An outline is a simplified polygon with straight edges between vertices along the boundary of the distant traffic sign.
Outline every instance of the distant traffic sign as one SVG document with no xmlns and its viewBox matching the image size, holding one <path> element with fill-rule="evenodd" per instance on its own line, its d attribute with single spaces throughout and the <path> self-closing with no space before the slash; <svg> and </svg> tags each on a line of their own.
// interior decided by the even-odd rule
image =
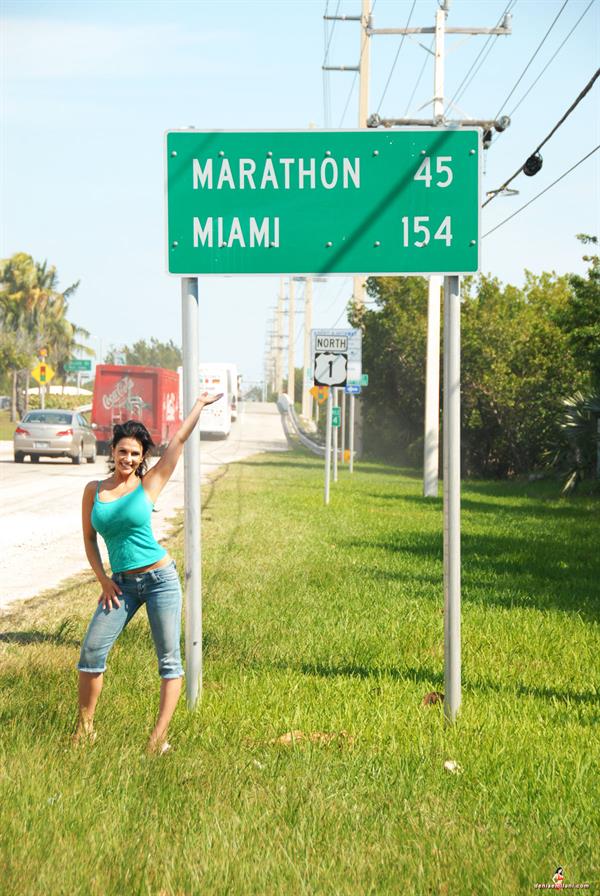
<svg viewBox="0 0 600 896">
<path fill-rule="evenodd" d="M 361 386 L 359 385 L 346 385 L 345 388 L 345 393 L 348 394 L 361 394 Z"/>
<path fill-rule="evenodd" d="M 331 386 L 360 385 L 362 356 L 362 332 L 357 329 L 335 330 L 313 329 L 311 334 L 314 380 L 317 385 L 321 384 Z"/>
<path fill-rule="evenodd" d="M 336 354 L 329 352 L 324 352 L 315 354 L 314 373 L 314 377 L 316 385 L 335 386 L 344 385 L 347 379 L 348 359 L 346 354 Z"/>
<path fill-rule="evenodd" d="M 341 427 L 341 410 L 339 406 L 332 406 L 332 427 Z"/>
<path fill-rule="evenodd" d="M 38 363 L 31 371 L 32 377 L 41 385 L 46 385 L 51 381 L 55 374 L 54 370 L 48 363 Z"/>
<path fill-rule="evenodd" d="M 364 387 L 368 386 L 369 380 L 369 375 L 365 373 L 361 375 L 361 381 L 360 386 Z"/>
<path fill-rule="evenodd" d="M 91 360 L 87 359 L 74 359 L 65 363 L 64 368 L 66 372 L 70 372 L 91 371 Z"/>
<path fill-rule="evenodd" d="M 277 274 L 358 273 L 366 271 L 376 274 L 476 273 L 479 256 L 480 132 L 476 129 L 405 129 L 399 130 L 244 132 L 171 131 L 166 133 L 167 241 L 168 272 L 178 275 L 217 274 Z"/>
<path fill-rule="evenodd" d="M 315 385 L 309 390 L 311 394 L 317 401 L 320 405 L 326 402 L 329 395 L 329 388 L 326 386 L 317 386 Z M 312 377 L 312 371 L 311 373 L 311 379 Z"/>
</svg>

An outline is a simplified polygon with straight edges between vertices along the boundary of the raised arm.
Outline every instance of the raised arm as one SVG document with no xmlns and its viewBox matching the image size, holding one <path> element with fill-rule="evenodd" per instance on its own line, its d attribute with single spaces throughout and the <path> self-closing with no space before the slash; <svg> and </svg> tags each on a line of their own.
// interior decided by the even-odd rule
<svg viewBox="0 0 600 896">
<path fill-rule="evenodd" d="M 203 408 L 207 405 L 213 403 L 222 398 L 223 394 L 211 395 L 207 392 L 203 392 L 197 399 L 191 411 L 169 443 L 164 453 L 157 463 L 144 475 L 144 488 L 150 500 L 155 501 L 164 486 L 170 478 L 175 468 L 183 450 L 183 446 L 196 426 Z"/>
</svg>

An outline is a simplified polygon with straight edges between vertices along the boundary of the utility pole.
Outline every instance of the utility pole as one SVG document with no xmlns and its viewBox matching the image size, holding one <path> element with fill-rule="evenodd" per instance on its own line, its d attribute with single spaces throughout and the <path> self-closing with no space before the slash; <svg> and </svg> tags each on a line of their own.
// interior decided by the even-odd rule
<svg viewBox="0 0 600 896">
<path fill-rule="evenodd" d="M 290 275 L 288 289 L 288 315 L 289 313 L 288 330 L 288 387 L 287 392 L 293 407 L 295 399 L 295 281 Z"/>
<path fill-rule="evenodd" d="M 461 705 L 461 615 L 460 464 L 460 276 L 447 274 L 444 279 L 444 424 L 443 428 L 444 504 L 444 634 L 445 656 L 444 674 L 445 686 L 444 713 L 447 720 L 453 723 Z M 441 0 L 434 27 L 370 29 L 370 34 L 434 34 L 435 50 L 433 115 L 431 120 L 402 119 L 380 119 L 378 115 L 371 116 L 369 123 L 371 127 L 416 125 L 438 127 L 447 125 L 444 112 L 444 37 L 450 33 L 467 35 L 486 34 L 507 35 L 511 33 L 509 13 L 496 28 L 446 28 L 446 19 L 451 0 Z M 431 276 L 429 287 L 427 381 L 427 399 L 424 494 L 437 494 L 437 448 L 439 411 L 437 407 L 439 385 L 434 399 L 432 394 L 436 373 L 439 378 L 439 279 Z M 452 122 L 456 126 L 481 126 L 488 130 L 503 131 L 511 122 L 505 116 L 498 121 L 470 121 Z M 430 475 L 435 453 L 435 478 Z"/>
<path fill-rule="evenodd" d="M 305 278 L 304 309 L 304 339 L 303 360 L 302 383 L 302 416 L 307 420 L 312 419 L 312 407 L 313 397 L 309 390 L 307 382 L 307 371 L 311 366 L 311 359 L 310 355 L 311 343 L 312 315 L 313 289 L 313 281 L 311 276 Z"/>
<path fill-rule="evenodd" d="M 359 62 L 357 66 L 322 66 L 325 71 L 351 71 L 359 74 L 359 98 L 358 125 L 359 129 L 368 127 L 369 116 L 368 108 L 369 100 L 370 51 L 371 21 L 371 0 L 361 0 L 361 16 L 325 16 L 325 20 L 344 21 L 358 21 L 360 25 L 360 51 Z M 354 431 L 356 422 L 356 439 L 358 452 L 362 451 L 362 419 L 360 411 L 360 402 L 355 402 L 355 397 L 352 393 L 349 400 L 350 410 L 349 437 L 349 443 L 351 455 L 354 451 L 355 435 Z M 355 309 L 360 311 L 364 308 L 365 274 L 356 274 L 353 278 L 353 301 Z M 349 472 L 353 474 L 353 457 L 351 456 L 349 466 Z M 345 429 L 345 420 L 342 416 L 341 424 Z"/>
<path fill-rule="evenodd" d="M 440 299 L 442 279 L 439 275 L 430 275 L 428 283 L 428 314 L 427 337 L 424 440 L 424 473 L 423 488 L 425 497 L 438 497 L 439 447 L 439 390 L 440 368 Z M 445 7 L 439 7 L 436 12 L 435 24 L 433 116 L 435 120 L 443 121 L 444 105 L 444 51 L 445 23 L 447 12 Z"/>
<path fill-rule="evenodd" d="M 370 42 L 371 12 L 371 0 L 361 0 L 360 43 L 359 78 L 359 96 L 358 127 L 362 129 L 366 128 L 369 114 Z M 362 441 L 363 425 L 361 401 L 357 401 L 355 395 L 351 394 L 349 399 L 350 409 L 350 438 L 351 444 L 350 449 L 354 454 L 355 446 L 360 456 L 362 452 Z M 353 277 L 353 291 L 355 310 L 359 311 L 361 316 L 364 309 L 366 274 Z M 350 473 L 354 473 L 354 457 L 349 466 Z M 345 419 L 341 423 L 345 428 Z"/>
<path fill-rule="evenodd" d="M 440 319 L 442 278 L 438 275 L 430 275 L 428 285 L 428 307 L 426 363 L 425 416 L 423 490 L 425 497 L 438 497 L 439 447 L 439 396 L 440 374 Z"/>
<path fill-rule="evenodd" d="M 369 113 L 368 105 L 369 99 L 370 51 L 371 0 L 361 0 L 360 33 L 360 53 L 358 69 L 359 85 L 359 96 L 358 125 L 359 129 L 367 128 Z M 364 303 L 364 293 L 365 275 L 354 275 L 353 282 L 353 296 L 355 304 L 362 307 Z M 351 401 L 355 401 L 352 396 Z"/>
<path fill-rule="evenodd" d="M 283 369 L 284 365 L 283 358 L 283 318 L 284 282 L 283 277 L 280 277 L 280 287 L 277 305 L 276 320 L 276 347 L 275 345 L 276 359 L 275 390 L 278 397 L 282 393 L 283 381 Z"/>
</svg>

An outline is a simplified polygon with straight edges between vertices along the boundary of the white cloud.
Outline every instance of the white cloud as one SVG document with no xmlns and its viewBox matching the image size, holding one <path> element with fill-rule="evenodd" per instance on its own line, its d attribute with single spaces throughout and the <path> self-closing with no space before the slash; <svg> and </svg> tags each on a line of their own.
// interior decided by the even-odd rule
<svg viewBox="0 0 600 896">
<path fill-rule="evenodd" d="M 175 66 L 179 72 L 189 70 L 192 65 L 197 73 L 207 55 L 207 47 L 211 45 L 218 47 L 239 40 L 236 32 L 188 32 L 176 24 L 94 24 L 46 19 L 4 19 L 2 23 L 4 51 L 4 71 L 8 79 L 16 81 L 44 79 L 136 77 L 154 73 L 165 65 Z"/>
</svg>

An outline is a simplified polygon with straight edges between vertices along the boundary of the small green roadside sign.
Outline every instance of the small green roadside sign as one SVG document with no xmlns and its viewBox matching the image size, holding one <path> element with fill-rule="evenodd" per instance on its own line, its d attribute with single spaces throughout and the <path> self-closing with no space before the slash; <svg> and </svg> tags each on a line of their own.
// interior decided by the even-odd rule
<svg viewBox="0 0 600 896">
<path fill-rule="evenodd" d="M 361 384 L 360 382 L 361 387 L 365 387 L 368 386 L 369 378 L 368 374 L 364 373 L 361 376 Z"/>
<path fill-rule="evenodd" d="M 377 274 L 474 273 L 479 267 L 480 132 L 475 129 L 426 129 L 391 130 L 267 132 L 170 131 L 166 134 L 167 252 L 169 273 L 184 277 L 202 274 L 348 274 L 362 272 Z"/>
<path fill-rule="evenodd" d="M 91 360 L 87 359 L 74 359 L 65 363 L 64 368 L 66 372 L 72 372 L 91 371 Z"/>
<path fill-rule="evenodd" d="M 332 406 L 332 427 L 341 427 L 341 408 L 338 406 Z"/>
</svg>

